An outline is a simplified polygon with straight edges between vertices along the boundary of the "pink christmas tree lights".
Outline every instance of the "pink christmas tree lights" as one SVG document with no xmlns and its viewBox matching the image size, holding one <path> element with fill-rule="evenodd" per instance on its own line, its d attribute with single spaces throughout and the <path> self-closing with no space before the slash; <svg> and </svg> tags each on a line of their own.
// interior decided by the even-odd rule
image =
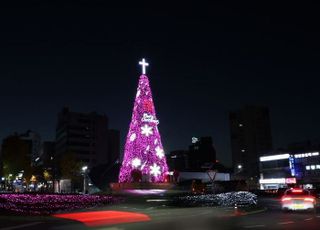
<svg viewBox="0 0 320 230">
<path fill-rule="evenodd" d="M 134 105 L 132 117 L 126 141 L 123 162 L 120 171 L 119 182 L 132 182 L 132 171 L 136 170 L 140 170 L 143 176 L 152 182 L 164 182 L 165 178 L 168 173 L 168 169 L 164 152 L 158 127 L 159 122 L 157 119 L 148 78 L 145 74 L 145 67 L 149 65 L 147 64 L 144 59 L 139 63 L 143 68 L 143 73 L 140 77 Z"/>
</svg>

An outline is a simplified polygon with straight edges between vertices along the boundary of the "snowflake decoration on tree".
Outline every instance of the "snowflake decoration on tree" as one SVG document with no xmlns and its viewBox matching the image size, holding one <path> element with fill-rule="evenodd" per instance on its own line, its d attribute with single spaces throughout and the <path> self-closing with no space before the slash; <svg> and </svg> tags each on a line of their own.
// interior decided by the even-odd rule
<svg viewBox="0 0 320 230">
<path fill-rule="evenodd" d="M 150 174 L 154 175 L 156 177 L 160 175 L 161 174 L 160 167 L 161 166 L 159 166 L 155 163 L 151 166 L 150 167 Z"/>
<path fill-rule="evenodd" d="M 141 91 L 139 90 L 138 90 L 136 95 L 137 99 L 140 95 Z"/>
<path fill-rule="evenodd" d="M 136 138 L 136 134 L 134 133 L 130 136 L 130 140 L 131 142 L 135 140 Z"/>
<path fill-rule="evenodd" d="M 136 158 L 132 160 L 132 166 L 136 168 L 140 166 L 141 164 L 141 160 L 137 158 Z"/>
<path fill-rule="evenodd" d="M 161 149 L 158 145 L 155 149 L 156 153 L 157 156 L 161 159 L 164 157 L 164 153 L 163 149 Z"/>
<path fill-rule="evenodd" d="M 147 136 L 148 137 L 153 134 L 153 133 L 152 129 L 154 129 L 146 124 L 142 127 L 141 128 L 141 134 Z"/>
</svg>

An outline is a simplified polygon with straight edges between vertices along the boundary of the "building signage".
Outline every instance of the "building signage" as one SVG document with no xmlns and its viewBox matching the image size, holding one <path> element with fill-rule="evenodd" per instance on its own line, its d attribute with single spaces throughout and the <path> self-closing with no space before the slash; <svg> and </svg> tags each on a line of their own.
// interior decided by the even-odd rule
<svg viewBox="0 0 320 230">
<path fill-rule="evenodd" d="M 261 184 L 285 184 L 286 179 L 284 178 L 272 178 L 270 179 L 260 179 L 259 182 Z"/>
<path fill-rule="evenodd" d="M 296 178 L 292 177 L 294 178 L 276 178 L 264 179 L 260 179 L 259 182 L 261 184 L 296 184 Z"/>
<path fill-rule="evenodd" d="M 296 178 L 286 178 L 285 182 L 287 183 L 285 184 L 296 184 Z"/>
<path fill-rule="evenodd" d="M 198 142 L 199 141 L 197 137 L 192 137 L 192 144 L 194 144 Z"/>
<path fill-rule="evenodd" d="M 287 159 L 291 156 L 288 154 L 278 154 L 280 155 L 276 155 L 264 156 L 260 157 L 260 162 L 269 161 L 278 160 Z"/>
<path fill-rule="evenodd" d="M 289 164 L 291 175 L 291 176 L 295 176 L 296 172 L 295 171 L 295 166 L 294 157 L 291 155 L 289 158 Z"/>
<path fill-rule="evenodd" d="M 303 158 L 315 156 L 319 156 L 319 152 L 312 152 L 308 153 L 296 154 L 293 156 L 296 158 Z"/>
</svg>

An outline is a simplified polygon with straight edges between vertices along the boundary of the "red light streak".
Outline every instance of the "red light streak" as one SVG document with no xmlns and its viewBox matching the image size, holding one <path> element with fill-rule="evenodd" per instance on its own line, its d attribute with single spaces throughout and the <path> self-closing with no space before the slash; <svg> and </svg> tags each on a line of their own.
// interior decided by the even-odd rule
<svg viewBox="0 0 320 230">
<path fill-rule="evenodd" d="M 314 198 L 306 197 L 308 198 L 304 198 L 304 201 L 314 202 Z"/>
<path fill-rule="evenodd" d="M 282 197 L 282 202 L 289 201 L 292 199 L 289 197 L 284 197 L 283 199 Z"/>
<path fill-rule="evenodd" d="M 149 216 L 141 213 L 128 212 L 116 211 L 94 211 L 92 212 L 83 212 L 73 213 L 57 214 L 53 215 L 54 217 L 68 219 L 78 221 L 84 224 L 89 227 L 94 227 L 106 225 L 110 225 L 126 223 L 141 222 L 150 221 L 151 219 Z"/>
</svg>

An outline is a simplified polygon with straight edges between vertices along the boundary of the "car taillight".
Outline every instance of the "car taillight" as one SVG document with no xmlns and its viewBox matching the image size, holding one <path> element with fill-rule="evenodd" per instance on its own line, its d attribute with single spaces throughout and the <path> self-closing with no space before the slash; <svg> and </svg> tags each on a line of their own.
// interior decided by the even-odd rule
<svg viewBox="0 0 320 230">
<path fill-rule="evenodd" d="M 314 198 L 304 198 L 304 201 L 313 202 L 314 202 Z"/>
<path fill-rule="evenodd" d="M 284 197 L 286 198 L 282 198 L 281 202 L 282 200 L 282 202 L 286 201 L 290 201 L 292 199 L 288 197 Z"/>
<path fill-rule="evenodd" d="M 302 193 L 304 191 L 301 189 L 294 189 L 293 187 L 292 192 L 293 193 Z"/>
</svg>

